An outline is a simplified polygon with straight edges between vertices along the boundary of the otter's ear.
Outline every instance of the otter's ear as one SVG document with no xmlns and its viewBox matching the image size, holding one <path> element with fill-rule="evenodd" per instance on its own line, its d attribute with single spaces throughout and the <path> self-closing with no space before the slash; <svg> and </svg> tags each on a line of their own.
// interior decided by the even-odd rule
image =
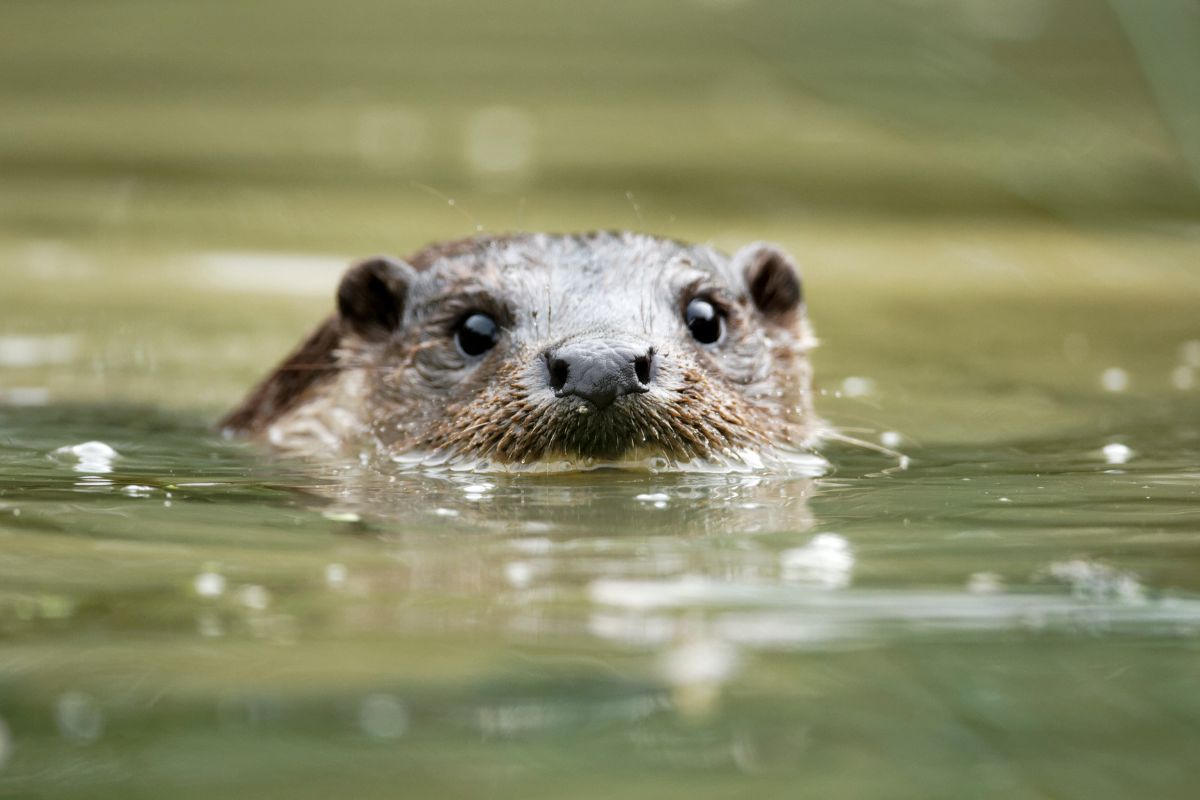
<svg viewBox="0 0 1200 800">
<path fill-rule="evenodd" d="M 337 303 L 342 329 L 354 333 L 368 341 L 381 341 L 392 335 L 399 326 L 408 292 L 415 276 L 415 270 L 405 262 L 385 257 L 376 257 L 356 264 L 348 269 L 343 276 L 337 292 Z"/>
<path fill-rule="evenodd" d="M 799 271 L 791 257 L 777 246 L 768 243 L 758 242 L 743 247 L 733 256 L 733 264 L 743 275 L 751 297 L 756 307 L 763 313 L 769 316 L 786 314 L 796 309 L 804 299 Z"/>
</svg>

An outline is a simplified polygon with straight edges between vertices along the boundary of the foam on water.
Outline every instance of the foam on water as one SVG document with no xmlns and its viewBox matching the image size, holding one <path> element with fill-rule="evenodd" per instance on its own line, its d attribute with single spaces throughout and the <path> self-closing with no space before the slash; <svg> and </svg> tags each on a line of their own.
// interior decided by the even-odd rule
<svg viewBox="0 0 1200 800">
<path fill-rule="evenodd" d="M 797 449 L 773 448 L 767 450 L 731 449 L 714 458 L 697 458 L 685 461 L 674 460 L 657 453 L 636 453 L 626 458 L 615 460 L 566 458 L 517 464 L 504 464 L 487 459 L 440 452 L 418 451 L 395 455 L 389 459 L 391 463 L 405 469 L 462 473 L 533 474 L 554 474 L 612 469 L 641 473 L 747 474 L 763 472 L 800 477 L 820 477 L 828 471 L 830 463 L 816 452 Z"/>
</svg>

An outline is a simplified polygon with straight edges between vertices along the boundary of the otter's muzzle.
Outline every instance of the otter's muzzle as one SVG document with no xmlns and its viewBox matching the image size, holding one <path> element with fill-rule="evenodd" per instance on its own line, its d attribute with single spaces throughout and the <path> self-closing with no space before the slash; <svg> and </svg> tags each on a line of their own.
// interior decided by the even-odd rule
<svg viewBox="0 0 1200 800">
<path fill-rule="evenodd" d="M 557 397 L 575 396 L 588 401 L 598 410 L 606 408 L 623 395 L 648 392 L 656 371 L 654 348 L 641 348 L 599 340 L 585 340 L 572 342 L 545 352 L 545 360 L 549 374 L 549 385 Z"/>
</svg>

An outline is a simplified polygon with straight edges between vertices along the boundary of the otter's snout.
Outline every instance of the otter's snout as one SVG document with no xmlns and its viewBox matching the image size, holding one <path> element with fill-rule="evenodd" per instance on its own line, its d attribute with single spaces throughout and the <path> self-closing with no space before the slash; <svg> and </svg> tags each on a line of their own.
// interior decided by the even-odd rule
<svg viewBox="0 0 1200 800">
<path fill-rule="evenodd" d="M 654 348 L 640 348 L 598 340 L 583 340 L 569 343 L 547 351 L 545 357 L 549 375 L 549 384 L 557 397 L 574 396 L 587 400 L 598 409 L 606 408 L 622 395 L 648 392 L 656 370 Z"/>
</svg>

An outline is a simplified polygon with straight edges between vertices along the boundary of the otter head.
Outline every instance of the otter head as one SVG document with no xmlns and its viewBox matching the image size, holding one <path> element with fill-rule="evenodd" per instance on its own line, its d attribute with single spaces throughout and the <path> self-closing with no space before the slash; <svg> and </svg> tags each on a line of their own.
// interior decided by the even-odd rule
<svg viewBox="0 0 1200 800">
<path fill-rule="evenodd" d="M 408 262 L 379 258 L 356 265 L 345 274 L 338 291 L 341 368 L 360 375 L 354 389 L 365 428 L 390 456 L 414 451 L 511 465 L 546 460 L 614 460 L 662 455 L 674 462 L 728 458 L 776 445 L 804 447 L 814 432 L 807 351 L 813 342 L 806 318 L 799 272 L 790 257 L 772 245 L 758 243 L 743 248 L 731 258 L 711 249 L 641 235 L 600 233 L 583 236 L 536 235 L 473 240 L 427 249 Z"/>
</svg>

